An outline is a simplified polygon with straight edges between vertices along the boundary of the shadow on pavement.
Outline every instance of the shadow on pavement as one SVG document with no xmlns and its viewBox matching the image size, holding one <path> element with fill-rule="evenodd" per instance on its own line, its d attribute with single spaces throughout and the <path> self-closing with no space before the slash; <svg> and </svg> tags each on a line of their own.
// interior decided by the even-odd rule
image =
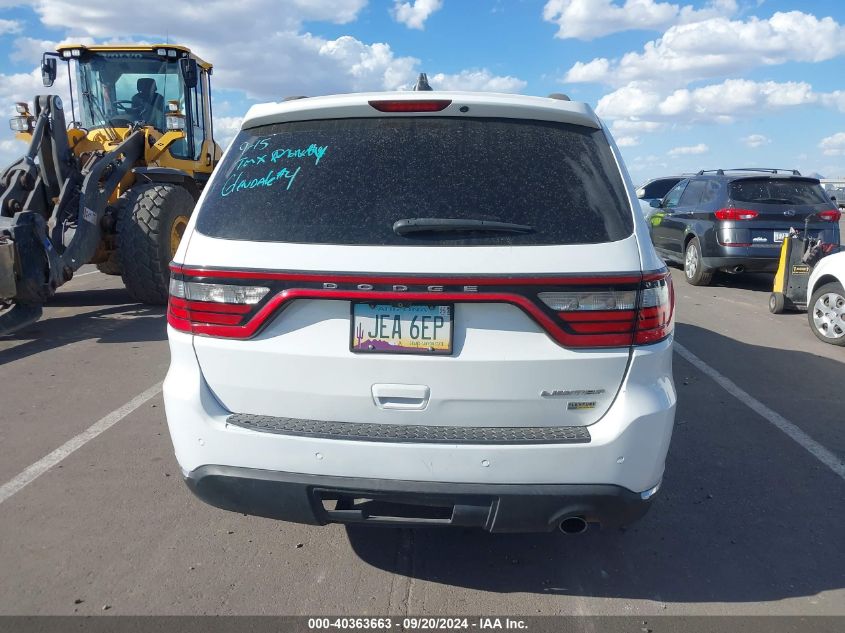
<svg viewBox="0 0 845 633">
<path fill-rule="evenodd" d="M 0 344 L 23 339 L 27 341 L 7 349 L 0 350 L 0 365 L 84 340 L 95 340 L 99 343 L 122 343 L 160 341 L 166 340 L 166 308 L 135 303 L 123 288 L 103 290 L 68 291 L 58 293 L 45 308 L 45 317 L 34 324 L 11 335 L 0 336 Z M 99 309 L 77 313 L 66 316 L 54 316 L 49 312 L 58 308 L 75 308 L 89 306 L 106 306 Z"/>
<path fill-rule="evenodd" d="M 458 529 L 397 529 L 348 526 L 347 531 L 353 549 L 362 560 L 374 566 L 441 585 L 486 591 L 655 600 L 659 602 L 763 602 L 816 594 L 845 587 L 845 548 L 841 547 L 845 510 L 845 482 L 785 435 L 676 355 L 675 374 L 680 399 L 663 488 L 648 516 L 626 530 L 602 532 L 593 528 L 585 535 L 491 535 L 481 531 Z M 806 367 L 812 376 L 842 376 L 843 363 L 811 354 L 747 345 L 694 326 L 679 325 L 679 340 L 686 342 L 696 337 L 700 345 L 729 344 L 737 358 L 753 357 L 760 373 L 768 367 Z M 841 423 L 841 415 L 819 403 L 819 411 Z"/>
<path fill-rule="evenodd" d="M 774 273 L 749 273 L 733 274 L 721 272 L 717 272 L 714 277 L 712 286 L 725 287 L 764 293 L 769 294 L 773 291 Z"/>
</svg>

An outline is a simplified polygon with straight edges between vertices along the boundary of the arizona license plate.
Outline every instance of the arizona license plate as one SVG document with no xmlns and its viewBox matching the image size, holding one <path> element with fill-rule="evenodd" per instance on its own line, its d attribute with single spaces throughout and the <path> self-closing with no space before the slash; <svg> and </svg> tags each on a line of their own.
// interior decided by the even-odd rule
<svg viewBox="0 0 845 633">
<path fill-rule="evenodd" d="M 365 353 L 395 353 L 448 354 L 452 353 L 452 305 L 425 305 L 353 303 L 350 351 Z"/>
<path fill-rule="evenodd" d="M 774 231 L 773 238 L 773 242 L 778 243 L 782 242 L 789 235 L 789 231 Z"/>
</svg>

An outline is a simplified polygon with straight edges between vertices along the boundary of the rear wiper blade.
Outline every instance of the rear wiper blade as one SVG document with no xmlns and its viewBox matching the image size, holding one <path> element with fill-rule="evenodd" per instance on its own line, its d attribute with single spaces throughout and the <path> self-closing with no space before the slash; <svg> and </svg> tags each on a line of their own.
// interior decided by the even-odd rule
<svg viewBox="0 0 845 633">
<path fill-rule="evenodd" d="M 533 226 L 505 222 L 474 219 L 428 218 L 404 218 L 396 221 L 393 225 L 393 231 L 399 235 L 426 232 L 459 232 L 463 231 L 470 232 L 474 231 L 489 232 L 518 233 L 526 233 L 534 231 Z"/>
</svg>

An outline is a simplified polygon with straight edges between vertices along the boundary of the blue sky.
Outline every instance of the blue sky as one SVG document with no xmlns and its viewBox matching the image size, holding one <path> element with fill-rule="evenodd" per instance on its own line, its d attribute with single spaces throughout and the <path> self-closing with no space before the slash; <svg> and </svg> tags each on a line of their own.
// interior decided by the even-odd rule
<svg viewBox="0 0 845 633">
<path fill-rule="evenodd" d="M 406 88 L 420 70 L 427 72 L 434 88 L 506 91 L 538 95 L 561 91 L 591 104 L 610 125 L 634 180 L 703 168 L 746 166 L 795 167 L 829 177 L 845 177 L 845 2 L 834 0 L 243 0 L 227 2 L 186 0 L 170 3 L 167 10 L 138 14 L 138 4 L 113 0 L 43 0 L 31 2 L 0 1 L 0 101 L 11 115 L 13 101 L 29 99 L 42 90 L 36 69 L 41 51 L 67 41 L 97 42 L 169 41 L 185 43 L 216 66 L 213 82 L 216 128 L 224 139 L 231 137 L 248 105 L 292 95 Z M 0 132 L 0 158 L 5 163 L 23 150 L 7 128 Z"/>
</svg>

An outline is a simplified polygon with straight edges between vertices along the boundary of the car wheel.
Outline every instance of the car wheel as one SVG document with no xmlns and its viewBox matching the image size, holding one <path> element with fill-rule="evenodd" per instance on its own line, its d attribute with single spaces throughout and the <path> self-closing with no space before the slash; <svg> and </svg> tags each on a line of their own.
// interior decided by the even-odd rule
<svg viewBox="0 0 845 633">
<path fill-rule="evenodd" d="M 816 289 L 809 302 L 808 319 L 810 327 L 817 338 L 823 342 L 839 346 L 845 346 L 845 292 L 841 284 L 835 282 L 826 284 Z"/>
<path fill-rule="evenodd" d="M 774 292 L 770 294 L 769 303 L 769 309 L 771 313 L 776 314 L 780 314 L 785 312 L 785 298 L 784 293 Z"/>
<path fill-rule="evenodd" d="M 699 286 L 707 286 L 712 282 L 713 272 L 705 270 L 701 254 L 701 246 L 698 238 L 694 237 L 688 242 L 685 253 L 684 262 L 684 272 L 686 281 L 692 285 Z"/>
</svg>

